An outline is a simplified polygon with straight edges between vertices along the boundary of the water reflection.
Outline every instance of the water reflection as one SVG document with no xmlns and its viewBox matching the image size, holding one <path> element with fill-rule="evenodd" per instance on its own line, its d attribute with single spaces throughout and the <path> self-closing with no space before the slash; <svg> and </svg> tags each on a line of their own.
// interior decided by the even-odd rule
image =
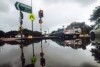
<svg viewBox="0 0 100 67">
<path fill-rule="evenodd" d="M 10 46 L 11 46 L 15 45 L 19 47 L 21 49 L 18 49 L 20 53 L 21 54 L 18 54 L 20 56 L 20 60 L 17 62 L 15 63 L 20 64 L 22 65 L 17 66 L 19 65 L 13 66 L 13 64 L 9 63 L 2 62 L 3 63 L 1 64 L 0 65 L 0 67 L 70 67 L 74 66 L 79 67 L 96 67 L 100 66 L 98 63 L 100 63 L 100 45 L 99 41 L 100 39 L 94 40 L 96 41 L 91 41 L 91 39 L 89 38 L 80 38 L 76 39 L 68 40 L 60 39 L 54 39 L 50 40 L 50 45 L 46 45 L 47 42 L 48 44 L 48 40 L 38 40 L 34 41 L 36 40 L 32 40 L 26 41 L 22 40 L 14 42 L 0 42 L 0 43 L 4 45 L 1 45 L 1 47 L 5 46 L 5 43 L 10 44 Z M 59 47 L 63 47 L 61 48 L 59 48 L 52 45 L 56 45 L 55 42 L 58 44 Z M 1 58 L 5 58 L 6 57 L 1 57 L 2 53 L 0 56 L 0 62 L 0 64 L 2 60 L 1 59 Z M 91 46 L 95 47 L 88 50 L 87 46 L 88 47 L 93 47 Z M 28 48 L 26 51 L 26 47 L 28 47 L 28 45 L 33 49 Z M 11 61 L 15 59 L 17 54 L 15 54 L 15 58 L 11 60 L 10 58 L 10 62 Z M 27 53 L 27 50 L 30 50 L 30 52 L 31 53 Z M 28 56 L 29 57 L 31 58 L 27 58 L 27 57 L 27 56 L 29 54 L 32 56 Z M 8 54 L 4 54 L 7 55 L 8 58 L 9 56 Z M 11 55 L 10 56 L 14 54 L 11 53 L 10 53 Z M 35 47 L 38 46 L 39 48 Z M 66 47 L 68 48 L 63 48 L 65 47 Z M 3 51 L 2 49 L 1 53 Z M 53 41 L 54 41 L 54 43 L 52 42 Z M 29 60 L 30 62 L 27 61 Z M 14 50 L 13 52 L 15 52 Z M 15 62 L 14 60 L 13 62 Z M 38 43 L 40 44 L 37 44 Z M 78 62 L 75 62 L 76 61 Z M 94 62 L 95 61 L 97 62 Z"/>
<path fill-rule="evenodd" d="M 53 41 L 60 45 L 64 47 L 70 47 L 74 49 L 78 49 L 81 48 L 85 50 L 87 45 L 91 44 L 90 43 L 90 38 L 81 38 L 79 39 L 75 39 L 69 40 L 57 39 L 52 39 Z"/>
<path fill-rule="evenodd" d="M 34 53 L 33 56 L 31 60 L 31 64 L 25 65 L 25 58 L 23 50 L 24 46 L 23 41 L 22 39 L 20 43 L 21 55 L 21 61 L 22 67 L 35 67 L 34 59 L 35 55 Z M 35 45 L 33 44 L 32 44 L 33 46 Z M 33 47 L 33 49 L 34 49 L 34 48 Z M 35 59 L 36 59 L 36 58 L 35 57 Z M 35 61 L 36 63 L 36 60 Z M 33 62 L 33 63 L 32 64 L 32 62 Z"/>
<path fill-rule="evenodd" d="M 21 57 L 22 67 L 24 67 L 25 63 L 25 59 L 23 49 L 23 47 L 22 40 L 20 45 L 21 53 Z"/>
<path fill-rule="evenodd" d="M 34 43 L 32 43 L 33 53 L 33 55 L 31 59 L 31 63 L 26 65 L 25 64 L 25 58 L 23 50 L 24 46 L 22 39 L 20 43 L 21 55 L 21 61 L 22 67 L 37 67 L 35 65 L 37 61 L 37 58 L 34 52 Z M 41 67 L 45 67 L 45 61 L 43 49 L 43 44 L 41 39 L 41 44 L 40 45 L 41 49 L 40 54 L 40 63 Z"/>
<path fill-rule="evenodd" d="M 93 55 L 95 59 L 94 60 L 98 63 L 100 63 L 100 38 L 95 38 L 95 40 L 93 41 L 91 41 L 93 46 L 96 47 L 91 49 L 92 55 L 92 57 Z"/>
<path fill-rule="evenodd" d="M 0 46 L 2 46 L 6 44 L 14 45 L 23 44 L 25 46 L 27 46 L 31 44 L 40 42 L 42 40 L 40 39 L 33 39 L 35 40 L 31 39 L 27 39 L 25 40 L 21 40 L 9 41 L 0 41 Z"/>
</svg>

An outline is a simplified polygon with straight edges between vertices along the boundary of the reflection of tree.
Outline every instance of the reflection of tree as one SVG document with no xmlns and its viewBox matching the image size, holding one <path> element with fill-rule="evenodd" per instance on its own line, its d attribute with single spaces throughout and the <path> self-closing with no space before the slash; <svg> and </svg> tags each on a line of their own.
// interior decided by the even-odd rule
<svg viewBox="0 0 100 67">
<path fill-rule="evenodd" d="M 82 46 L 81 44 L 82 49 L 86 49 L 86 46 L 90 44 L 90 38 L 83 38 L 85 37 L 81 38 L 82 40 Z"/>
<path fill-rule="evenodd" d="M 3 46 L 5 43 L 1 41 L 0 42 L 0 46 Z"/>
<path fill-rule="evenodd" d="M 98 43 L 97 43 L 94 45 L 94 42 L 93 44 L 95 47 L 96 48 L 91 49 L 92 55 L 93 56 L 94 56 L 96 62 L 97 60 L 97 63 L 100 63 L 100 44 Z"/>
<path fill-rule="evenodd" d="M 57 43 L 57 44 L 61 46 L 66 46 L 64 44 L 64 40 L 62 39 L 53 39 L 51 40 Z"/>
<path fill-rule="evenodd" d="M 7 42 L 0 41 L 0 46 L 2 46 L 6 43 L 12 45 L 24 44 L 24 46 L 25 46 L 29 45 L 33 43 L 37 43 L 41 41 L 41 39 L 33 39 L 35 40 L 31 39 L 25 39 L 27 40 L 22 40 L 22 43 L 21 40 L 11 41 L 5 41 Z"/>
<path fill-rule="evenodd" d="M 69 41 L 69 43 L 66 43 L 67 40 L 63 40 L 63 39 L 52 39 L 53 41 L 56 42 L 58 45 L 64 46 L 64 47 L 67 46 L 67 47 L 70 47 L 74 49 L 78 49 L 78 48 L 86 49 L 86 46 L 90 44 L 90 39 L 89 38 L 82 38 L 78 40 L 81 40 L 82 42 L 81 44 L 76 44 L 73 41 L 75 41 L 75 40 L 68 40 Z M 70 43 L 72 41 L 73 43 Z M 69 43 L 70 43 L 70 44 Z"/>
</svg>

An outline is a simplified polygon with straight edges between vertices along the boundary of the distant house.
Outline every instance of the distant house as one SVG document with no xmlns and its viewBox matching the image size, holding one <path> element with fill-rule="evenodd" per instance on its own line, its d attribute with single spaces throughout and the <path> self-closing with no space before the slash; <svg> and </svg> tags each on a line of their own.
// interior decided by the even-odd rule
<svg viewBox="0 0 100 67">
<path fill-rule="evenodd" d="M 72 27 L 74 28 L 70 29 L 66 30 L 68 29 L 64 30 L 64 34 L 81 34 L 82 32 L 81 28 L 77 27 Z"/>
<path fill-rule="evenodd" d="M 28 38 L 33 38 L 33 36 L 29 35 Z"/>
<path fill-rule="evenodd" d="M 18 34 L 14 37 L 18 38 L 21 38 L 21 34 Z M 26 37 L 23 35 L 22 33 L 22 37 Z"/>
</svg>

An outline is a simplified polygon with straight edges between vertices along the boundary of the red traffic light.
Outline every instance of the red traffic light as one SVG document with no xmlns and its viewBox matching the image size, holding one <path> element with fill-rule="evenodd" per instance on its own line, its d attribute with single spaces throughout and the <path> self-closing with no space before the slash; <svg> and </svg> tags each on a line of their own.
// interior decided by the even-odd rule
<svg viewBox="0 0 100 67">
<path fill-rule="evenodd" d="M 40 10 L 39 13 L 39 18 L 42 18 L 43 16 L 43 10 Z"/>
</svg>

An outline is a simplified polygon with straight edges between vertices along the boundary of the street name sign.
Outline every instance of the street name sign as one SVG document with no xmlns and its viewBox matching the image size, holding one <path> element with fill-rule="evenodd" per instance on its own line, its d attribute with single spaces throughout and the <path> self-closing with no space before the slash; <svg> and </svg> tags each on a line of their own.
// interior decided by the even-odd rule
<svg viewBox="0 0 100 67">
<path fill-rule="evenodd" d="M 16 9 L 24 12 L 31 13 L 32 13 L 32 7 L 22 3 L 18 2 L 16 2 L 15 5 Z"/>
</svg>

